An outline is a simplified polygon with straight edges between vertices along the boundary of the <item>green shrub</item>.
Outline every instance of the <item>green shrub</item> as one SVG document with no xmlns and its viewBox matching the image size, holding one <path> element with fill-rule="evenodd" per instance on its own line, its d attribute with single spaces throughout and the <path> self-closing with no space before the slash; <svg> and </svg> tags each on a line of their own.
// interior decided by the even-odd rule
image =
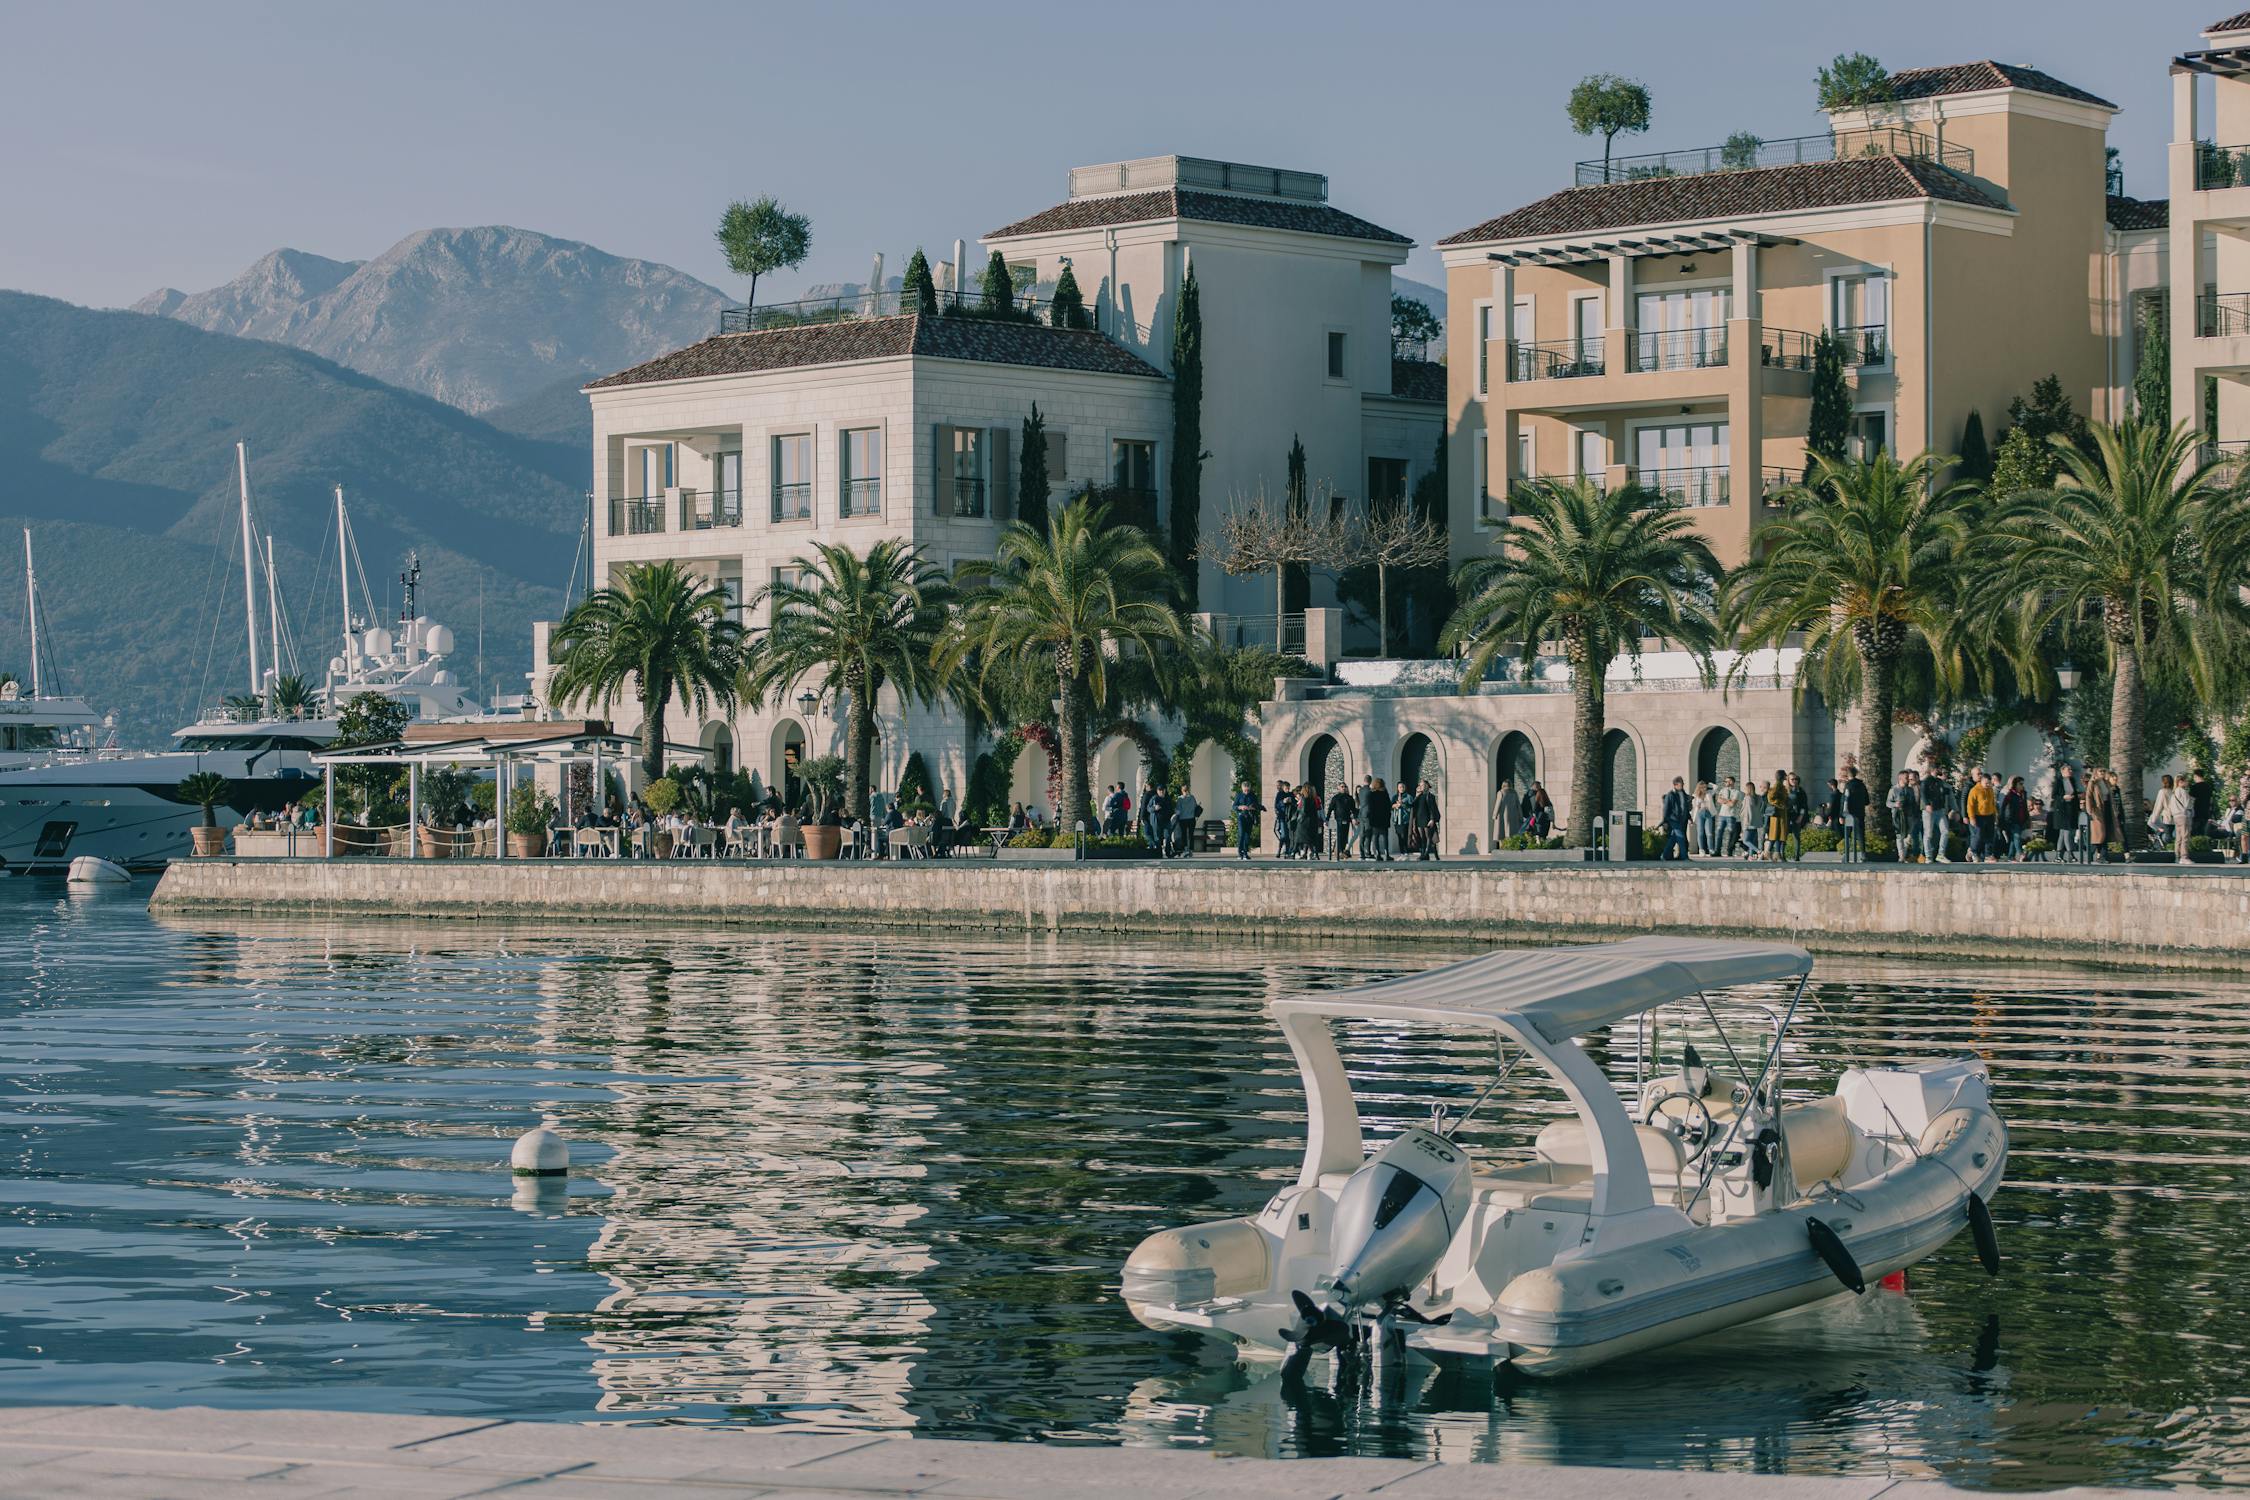
<svg viewBox="0 0 2250 1500">
<path fill-rule="evenodd" d="M 1134 834 L 1115 835 L 1089 835 L 1086 841 L 1087 848 L 1148 850 L 1146 839 Z M 1071 840 L 1069 834 L 1059 834 L 1054 841 L 1054 847 L 1070 847 Z"/>
<path fill-rule="evenodd" d="M 497 803 L 497 783 L 491 780 L 478 780 L 471 784 L 468 794 L 469 805 L 478 818 L 487 818 L 493 816 Z"/>
<path fill-rule="evenodd" d="M 2037 837 L 2026 840 L 2023 846 L 2025 853 L 2031 855 L 2043 855 L 2052 852 L 2052 845 L 2047 839 Z"/>
<path fill-rule="evenodd" d="M 520 835 L 530 835 L 544 832 L 556 806 L 554 798 L 539 789 L 535 783 L 527 779 L 518 783 L 511 791 L 508 803 L 507 832 Z M 651 785 L 661 786 L 670 784 L 659 780 Z"/>
<path fill-rule="evenodd" d="M 1656 860 L 1662 855 L 1664 844 L 1664 836 L 1660 830 L 1649 829 L 1644 826 L 1640 834 L 1640 858 L 1644 860 Z"/>
<path fill-rule="evenodd" d="M 1837 852 L 1841 847 L 1841 838 L 1834 828 L 1815 826 L 1803 829 L 1800 841 L 1802 854 Z"/>
<path fill-rule="evenodd" d="M 1896 845 L 1890 837 L 1871 831 L 1863 836 L 1864 856 L 1868 861 L 1895 861 L 1898 857 Z"/>
<path fill-rule="evenodd" d="M 2193 858 L 2208 856 L 2212 854 L 2214 849 L 2213 841 L 2206 835 L 2193 835 L 2188 841 L 2188 853 Z"/>
<path fill-rule="evenodd" d="M 650 782 L 643 790 L 642 799 L 652 815 L 662 817 L 674 812 L 680 804 L 682 793 L 678 782 L 668 777 L 660 777 Z M 517 832 L 529 831 L 515 828 L 515 796 L 511 794 L 510 830 Z"/>
<path fill-rule="evenodd" d="M 1034 827 L 1015 834 L 1008 839 L 1005 847 L 1021 849 L 1043 849 L 1055 846 L 1055 830 Z M 1068 843 L 1068 835 L 1063 835 L 1064 843 Z"/>
</svg>

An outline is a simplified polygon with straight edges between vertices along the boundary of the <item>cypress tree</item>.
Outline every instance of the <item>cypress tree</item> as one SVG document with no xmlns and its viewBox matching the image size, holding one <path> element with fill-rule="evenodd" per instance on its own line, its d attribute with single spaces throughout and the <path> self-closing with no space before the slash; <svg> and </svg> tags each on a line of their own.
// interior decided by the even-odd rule
<svg viewBox="0 0 2250 1500">
<path fill-rule="evenodd" d="M 938 298 L 930 267 L 922 249 L 917 247 L 910 258 L 903 275 L 902 311 L 933 315 L 939 311 Z"/>
<path fill-rule="evenodd" d="M 1292 518 L 1302 517 L 1306 512 L 1308 492 L 1306 455 L 1300 438 L 1293 434 L 1292 446 L 1287 457 L 1285 496 L 1285 513 Z M 1289 563 L 1284 567 L 1283 586 L 1283 604 L 1286 612 L 1300 612 L 1308 607 L 1310 592 L 1310 568 L 1304 563 Z M 1276 650 L 1281 650 L 1281 643 L 1276 641 Z"/>
<path fill-rule="evenodd" d="M 1990 479 L 1993 468 L 1993 456 L 1987 441 L 1980 412 L 1972 408 L 1966 416 L 1959 447 L 1959 461 L 1957 472 L 1960 478 L 1982 483 Z"/>
<path fill-rule="evenodd" d="M 1023 423 L 1020 443 L 1017 510 L 1019 520 L 1037 532 L 1044 534 L 1049 528 L 1048 498 L 1050 486 L 1047 447 L 1043 418 L 1035 401 L 1029 416 Z"/>
<path fill-rule="evenodd" d="M 1192 612 L 1199 602 L 1196 553 L 1200 521 L 1200 468 L 1206 455 L 1202 449 L 1201 408 L 1203 390 L 1202 335 L 1199 288 L 1192 265 L 1182 282 L 1175 310 L 1172 351 L 1174 420 L 1170 457 L 1171 505 L 1170 558 L 1184 578 L 1188 607 Z"/>
<path fill-rule="evenodd" d="M 2139 348 L 2133 382 L 2135 411 L 2140 418 L 2166 428 L 2170 427 L 2168 318 L 2164 294 L 2157 293 L 2145 298 L 2141 322 Z"/>
<path fill-rule="evenodd" d="M 1013 278 L 1001 251 L 995 249 L 991 254 L 982 277 L 980 311 L 988 317 L 1013 318 L 1015 311 Z"/>
<path fill-rule="evenodd" d="M 1051 302 L 1051 323 L 1058 328 L 1086 329 L 1092 326 L 1086 310 L 1082 294 L 1071 267 L 1066 264 L 1062 268 L 1056 283 Z"/>
<path fill-rule="evenodd" d="M 1851 399 L 1845 377 L 1842 348 L 1830 332 L 1823 331 L 1816 339 L 1808 424 L 1806 473 L 1809 480 L 1813 470 L 1812 457 L 1819 455 L 1840 461 L 1845 455 L 1850 431 Z"/>
</svg>

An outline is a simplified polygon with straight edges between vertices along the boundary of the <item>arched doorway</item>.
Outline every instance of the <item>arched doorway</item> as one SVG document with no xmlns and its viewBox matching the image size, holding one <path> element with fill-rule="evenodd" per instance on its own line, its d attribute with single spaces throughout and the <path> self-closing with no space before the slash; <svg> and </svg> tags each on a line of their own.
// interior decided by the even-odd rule
<svg viewBox="0 0 2250 1500">
<path fill-rule="evenodd" d="M 1538 776 L 1536 748 L 1528 736 L 1519 731 L 1510 731 L 1501 738 L 1495 752 L 1495 770 L 1494 793 L 1496 799 L 1502 787 L 1512 784 L 1520 797 L 1527 796 Z"/>
<path fill-rule="evenodd" d="M 734 769 L 734 740 L 731 731 L 726 725 L 714 722 L 705 726 L 700 737 L 701 746 L 712 753 L 712 769 L 717 776 L 724 777 L 731 775 Z"/>
<path fill-rule="evenodd" d="M 1605 736 L 1603 744 L 1602 779 L 1602 807 L 1609 811 L 1632 811 L 1640 808 L 1640 780 L 1636 748 L 1630 736 L 1623 730 L 1613 728 Z"/>
<path fill-rule="evenodd" d="M 1414 732 L 1400 746 L 1396 786 L 1401 789 L 1413 789 L 1424 779 L 1437 780 L 1438 760 L 1432 743 L 1427 735 Z"/>
<path fill-rule="evenodd" d="M 1308 749 L 1302 782 L 1311 786 L 1324 797 L 1332 787 L 1346 779 L 1340 747 L 1332 736 L 1322 735 L 1315 739 Z"/>
<path fill-rule="evenodd" d="M 1740 779 L 1743 770 L 1741 743 L 1732 732 L 1722 727 L 1715 727 L 1706 731 L 1698 740 L 1694 765 L 1694 780 L 1717 785 L 1729 777 Z"/>
<path fill-rule="evenodd" d="M 795 806 L 802 796 L 802 786 L 796 770 L 805 761 L 807 740 L 803 727 L 794 720 L 785 720 L 775 727 L 773 735 L 773 750 L 768 787 L 779 794 L 784 806 Z"/>
</svg>

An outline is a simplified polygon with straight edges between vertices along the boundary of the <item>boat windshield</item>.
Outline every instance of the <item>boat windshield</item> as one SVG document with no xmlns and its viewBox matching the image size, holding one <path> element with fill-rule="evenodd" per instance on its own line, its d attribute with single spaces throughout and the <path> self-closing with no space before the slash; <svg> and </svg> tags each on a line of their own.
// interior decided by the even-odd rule
<svg viewBox="0 0 2250 1500">
<path fill-rule="evenodd" d="M 314 751 L 324 747 L 326 740 L 297 735 L 288 735 L 265 732 L 233 734 L 220 731 L 183 734 L 178 737 L 178 748 L 183 751 L 203 752 L 216 751 L 257 751 L 282 750 Z"/>
</svg>

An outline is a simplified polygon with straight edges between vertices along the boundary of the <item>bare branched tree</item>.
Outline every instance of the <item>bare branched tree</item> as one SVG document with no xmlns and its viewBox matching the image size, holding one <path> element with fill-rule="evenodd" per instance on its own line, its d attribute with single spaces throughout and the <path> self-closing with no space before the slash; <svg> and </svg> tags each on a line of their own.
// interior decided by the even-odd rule
<svg viewBox="0 0 2250 1500">
<path fill-rule="evenodd" d="M 1450 558 L 1450 539 L 1445 528 L 1405 498 L 1371 503 L 1353 527 L 1357 545 L 1351 566 L 1373 566 L 1377 573 L 1379 654 L 1389 656 L 1388 579 L 1392 570 L 1414 570 L 1443 566 Z"/>
<path fill-rule="evenodd" d="M 1337 571 L 1363 562 L 1359 522 L 1342 506 L 1335 504 L 1322 487 L 1302 507 L 1272 500 L 1261 487 L 1253 497 L 1234 496 L 1198 553 L 1212 558 L 1229 576 L 1250 576 L 1271 571 L 1275 580 L 1275 650 L 1283 649 L 1285 610 L 1284 576 L 1288 567 L 1298 565 Z"/>
</svg>

